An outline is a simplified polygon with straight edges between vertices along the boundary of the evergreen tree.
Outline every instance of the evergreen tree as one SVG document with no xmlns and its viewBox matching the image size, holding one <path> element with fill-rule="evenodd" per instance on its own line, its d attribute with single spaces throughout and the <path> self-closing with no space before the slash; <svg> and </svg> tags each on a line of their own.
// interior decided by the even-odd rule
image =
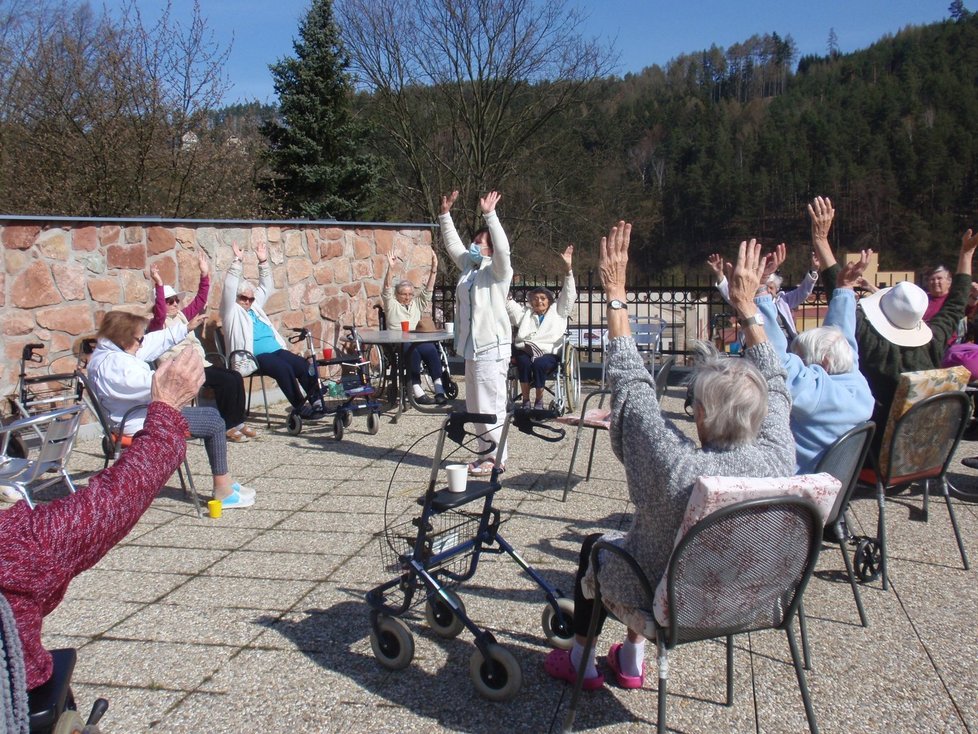
<svg viewBox="0 0 978 734">
<path fill-rule="evenodd" d="M 352 81 L 347 70 L 349 62 L 333 17 L 332 0 L 313 0 L 311 8 L 299 27 L 299 39 L 293 42 L 295 56 L 285 58 L 270 66 L 280 107 L 280 119 L 267 122 L 262 129 L 269 142 L 271 163 L 275 176 L 266 187 L 283 214 L 308 218 L 352 220 L 365 218 L 375 184 L 376 166 L 372 158 L 362 150 L 366 131 L 352 113 Z"/>
</svg>

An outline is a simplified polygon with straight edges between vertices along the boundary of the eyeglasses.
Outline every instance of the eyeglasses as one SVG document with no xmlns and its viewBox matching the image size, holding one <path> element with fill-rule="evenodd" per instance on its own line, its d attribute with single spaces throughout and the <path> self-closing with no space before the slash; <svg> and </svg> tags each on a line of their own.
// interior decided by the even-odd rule
<svg viewBox="0 0 978 734">
<path fill-rule="evenodd" d="M 178 304 L 180 300 L 179 296 L 174 296 L 165 299 L 166 304 L 170 305 L 174 305 Z"/>
<path fill-rule="evenodd" d="M 250 297 L 243 295 L 239 295 L 237 300 L 249 303 L 251 303 L 255 301 L 255 297 Z"/>
<path fill-rule="evenodd" d="M 142 335 L 137 337 L 136 338 L 135 340 L 137 344 L 142 345 L 145 337 L 145 335 Z"/>
</svg>

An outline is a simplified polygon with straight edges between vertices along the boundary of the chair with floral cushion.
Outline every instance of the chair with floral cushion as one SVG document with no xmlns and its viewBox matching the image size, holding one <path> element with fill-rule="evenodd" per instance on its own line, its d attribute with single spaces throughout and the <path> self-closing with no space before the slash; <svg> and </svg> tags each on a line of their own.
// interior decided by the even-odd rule
<svg viewBox="0 0 978 734">
<path fill-rule="evenodd" d="M 859 478 L 861 484 L 875 486 L 878 508 L 879 563 L 883 590 L 888 589 L 885 519 L 885 499 L 887 493 L 919 482 L 923 484 L 923 520 L 928 518 L 931 479 L 937 481 L 947 505 L 950 520 L 964 568 L 970 569 L 948 490 L 947 471 L 971 415 L 970 398 L 965 391 L 971 375 L 965 367 L 959 367 L 902 373 L 894 398 L 878 455 L 873 457 L 873 470 L 864 469 Z"/>
<path fill-rule="evenodd" d="M 668 670 L 668 651 L 680 644 L 721 637 L 726 638 L 726 706 L 733 704 L 733 635 L 777 628 L 786 634 L 811 733 L 818 731 L 792 623 L 801 608 L 802 594 L 814 570 L 820 548 L 824 517 L 832 510 L 842 484 L 828 473 L 781 478 L 702 477 L 697 481 L 688 503 L 666 571 L 656 589 L 632 557 L 613 542 L 598 541 L 591 552 L 591 567 L 600 567 L 602 551 L 619 555 L 636 575 L 647 602 L 637 609 L 602 595 L 597 574 L 588 574 L 584 581 L 584 592 L 596 599 L 584 655 L 591 654 L 600 606 L 629 627 L 656 641 L 659 675 L 658 698 L 658 733 L 666 731 L 666 697 Z M 583 678 L 582 665 L 562 730 L 571 731 Z"/>
</svg>

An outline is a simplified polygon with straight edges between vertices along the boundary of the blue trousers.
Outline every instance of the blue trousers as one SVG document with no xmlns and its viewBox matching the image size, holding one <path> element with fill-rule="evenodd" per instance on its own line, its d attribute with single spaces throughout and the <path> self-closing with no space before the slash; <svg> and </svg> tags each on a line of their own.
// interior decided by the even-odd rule
<svg viewBox="0 0 978 734">
<path fill-rule="evenodd" d="M 558 355 L 548 354 L 542 355 L 534 359 L 526 351 L 516 350 L 515 354 L 518 379 L 521 384 L 531 383 L 533 387 L 541 388 L 545 386 L 547 377 L 551 375 L 556 369 L 558 364 Z"/>
<path fill-rule="evenodd" d="M 420 384 L 422 361 L 426 367 L 433 381 L 442 378 L 442 365 L 439 351 L 436 345 L 430 342 L 423 342 L 413 345 L 408 351 L 408 363 L 410 380 L 412 384 Z"/>
<path fill-rule="evenodd" d="M 259 366 L 264 374 L 274 379 L 291 405 L 295 408 L 299 408 L 304 404 L 305 399 L 297 387 L 296 382 L 302 387 L 311 402 L 319 396 L 319 385 L 317 377 L 309 374 L 309 362 L 304 358 L 284 349 L 278 351 L 256 355 Z"/>
</svg>

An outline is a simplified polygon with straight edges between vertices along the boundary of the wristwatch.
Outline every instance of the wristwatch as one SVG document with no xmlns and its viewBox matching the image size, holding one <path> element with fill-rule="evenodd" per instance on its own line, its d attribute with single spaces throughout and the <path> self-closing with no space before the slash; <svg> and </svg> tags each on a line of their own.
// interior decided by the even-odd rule
<svg viewBox="0 0 978 734">
<path fill-rule="evenodd" d="M 627 308 L 626 303 L 618 299 L 613 299 L 607 304 L 610 309 L 615 310 L 622 310 Z"/>
<path fill-rule="evenodd" d="M 758 312 L 753 315 L 745 319 L 738 319 L 738 323 L 743 329 L 754 325 L 763 326 L 765 323 L 762 313 Z"/>
</svg>

